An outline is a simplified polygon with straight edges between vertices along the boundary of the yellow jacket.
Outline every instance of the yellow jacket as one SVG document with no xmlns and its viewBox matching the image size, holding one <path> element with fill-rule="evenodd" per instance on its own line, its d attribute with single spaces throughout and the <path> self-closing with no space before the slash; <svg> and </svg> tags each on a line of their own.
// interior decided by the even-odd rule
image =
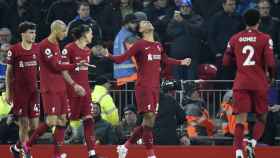
<svg viewBox="0 0 280 158">
<path fill-rule="evenodd" d="M 101 115 L 102 119 L 103 119 L 110 123 L 114 126 L 118 125 L 119 124 L 119 120 L 118 109 L 117 109 L 113 100 L 113 99 L 108 92 L 108 91 L 105 87 L 100 85 L 96 85 L 93 90 L 91 94 L 92 98 L 92 101 L 95 103 L 99 103 L 101 108 Z"/>
<path fill-rule="evenodd" d="M 0 117 L 7 116 L 11 110 L 11 106 L 6 102 L 4 98 L 6 97 L 6 93 L 4 92 L 3 92 L 1 97 L 0 95 Z"/>
</svg>

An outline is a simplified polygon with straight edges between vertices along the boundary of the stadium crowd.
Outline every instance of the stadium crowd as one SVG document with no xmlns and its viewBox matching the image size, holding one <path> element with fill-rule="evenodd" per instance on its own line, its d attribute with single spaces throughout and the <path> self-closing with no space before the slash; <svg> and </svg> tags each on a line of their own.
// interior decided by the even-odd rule
<svg viewBox="0 0 280 158">
<path fill-rule="evenodd" d="M 142 20 L 149 20 L 155 28 L 155 38 L 163 44 L 168 56 L 181 60 L 187 58 L 193 59 L 190 67 L 179 65 L 174 66 L 164 65 L 162 77 L 167 80 L 233 80 L 236 68 L 232 67 L 226 69 L 222 67 L 222 60 L 229 38 L 234 34 L 244 29 L 244 24 L 241 17 L 248 8 L 257 8 L 261 14 L 260 31 L 267 33 L 271 36 L 274 42 L 274 53 L 278 64 L 280 56 L 280 0 L 80 0 L 0 0 L 0 89 L 5 92 L 5 76 L 6 67 L 5 60 L 10 46 L 20 40 L 20 36 L 17 32 L 18 25 L 27 20 L 37 24 L 37 31 L 36 42 L 41 41 L 49 35 L 51 23 L 59 18 L 67 24 L 67 32 L 82 24 L 90 25 L 93 35 L 93 41 L 89 45 L 95 53 L 106 48 L 115 55 L 122 54 L 134 44 L 138 39 L 136 31 L 136 23 Z M 232 97 L 231 84 L 199 84 L 191 82 L 186 84 L 187 88 L 174 86 L 170 87 L 166 84 L 162 84 L 162 90 L 160 94 L 159 110 L 154 129 L 155 144 L 166 145 L 180 145 L 219 144 L 232 144 L 232 137 L 234 133 L 235 119 L 232 113 Z M 93 110 L 92 116 L 95 122 L 96 144 L 123 144 L 131 134 L 133 130 L 142 120 L 141 116 L 137 114 L 135 103 L 129 93 L 124 95 L 125 91 L 134 90 L 134 82 L 137 77 L 135 59 L 132 58 L 121 64 L 113 64 L 110 60 L 101 57 L 97 54 L 91 57 L 91 65 L 95 65 L 97 69 L 89 69 L 89 78 L 92 92 Z M 266 131 L 261 142 L 267 145 L 279 145 L 275 138 L 280 136 L 279 87 L 271 87 L 269 93 L 270 109 Z M 10 115 L 11 108 L 5 101 L 5 93 L 1 94 L 0 101 L 0 144 L 15 144 L 18 140 L 18 128 L 12 115 Z M 65 144 L 84 144 L 83 121 L 70 121 L 67 127 L 65 139 Z M 228 90 L 223 96 L 222 102 L 216 102 L 217 105 L 212 105 L 216 110 L 207 109 L 206 103 L 209 98 L 200 96 L 200 90 L 205 89 L 224 89 Z M 36 143 L 52 143 L 52 131 L 48 130 Z M 69 34 L 60 44 L 61 48 L 74 40 Z M 174 90 L 184 90 L 183 96 L 179 99 L 174 96 Z M 251 126 L 254 122 L 253 118 L 246 126 L 246 132 L 250 135 Z M 112 96 L 111 90 L 119 90 L 120 92 Z M 138 140 L 137 144 L 143 144 L 142 140 Z M 44 120 L 43 114 L 40 119 Z"/>
</svg>

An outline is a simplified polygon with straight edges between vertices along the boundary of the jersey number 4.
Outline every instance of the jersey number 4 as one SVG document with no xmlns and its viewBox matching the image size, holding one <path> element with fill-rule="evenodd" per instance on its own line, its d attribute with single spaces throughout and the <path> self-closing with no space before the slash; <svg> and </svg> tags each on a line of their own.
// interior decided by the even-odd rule
<svg viewBox="0 0 280 158">
<path fill-rule="evenodd" d="M 253 59 L 254 54 L 255 52 L 255 48 L 254 50 L 253 46 L 249 45 L 247 45 L 243 47 L 242 52 L 243 54 L 247 55 L 247 57 L 243 63 L 243 66 L 252 66 L 256 64 L 256 63 Z"/>
</svg>

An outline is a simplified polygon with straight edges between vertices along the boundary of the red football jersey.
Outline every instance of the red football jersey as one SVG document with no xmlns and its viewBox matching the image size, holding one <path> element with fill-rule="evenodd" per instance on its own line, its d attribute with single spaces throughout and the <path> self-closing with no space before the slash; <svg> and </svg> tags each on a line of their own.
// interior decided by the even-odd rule
<svg viewBox="0 0 280 158">
<path fill-rule="evenodd" d="M 40 83 L 41 91 L 44 92 L 49 91 L 54 92 L 58 92 L 65 91 L 66 89 L 65 82 L 63 77 L 61 73 L 61 71 L 66 70 L 70 70 L 75 69 L 76 65 L 72 64 L 62 64 L 61 62 L 61 58 L 60 49 L 58 43 L 51 43 L 47 38 L 40 42 L 40 58 L 39 62 L 40 66 Z"/>
<path fill-rule="evenodd" d="M 180 62 L 182 61 L 169 58 L 168 58 L 163 49 L 162 45 L 158 42 L 150 42 L 142 39 L 138 41 L 124 54 L 119 56 L 110 56 L 111 59 L 117 63 L 120 63 L 128 59 L 132 56 L 134 56 L 136 60 L 138 69 L 137 70 L 138 77 L 136 85 L 139 86 L 150 87 L 154 87 L 158 88 L 160 85 L 160 83 L 161 61 L 167 64 L 176 64 L 178 65 L 182 63 Z"/>
<path fill-rule="evenodd" d="M 13 67 L 12 71 L 13 75 L 13 78 L 11 86 L 15 91 L 19 90 L 22 91 L 22 89 L 32 91 L 30 92 L 35 92 L 36 90 L 37 70 L 37 57 L 39 50 L 39 48 L 37 44 L 33 44 L 31 50 L 27 50 L 22 47 L 21 42 L 12 46 L 8 52 L 6 60 L 6 63 L 12 65 Z"/>
<path fill-rule="evenodd" d="M 248 30 L 243 31 L 236 34 L 231 38 L 226 49 L 223 61 L 223 65 L 230 65 L 231 61 L 235 61 L 237 67 L 237 71 L 234 83 L 234 89 L 246 89 L 250 90 L 267 89 L 268 87 L 268 82 L 266 74 L 266 67 L 275 67 L 275 62 L 273 52 L 273 42 L 271 38 L 266 34 L 259 31 L 255 30 L 248 29 Z"/>
<path fill-rule="evenodd" d="M 91 50 L 87 47 L 83 49 L 79 48 L 76 44 L 77 43 L 73 42 L 65 46 L 65 47 L 62 52 L 62 57 L 64 61 L 65 62 L 66 62 L 65 59 L 67 59 L 68 63 L 73 64 L 77 64 L 81 62 L 89 63 L 90 62 L 90 58 Z M 78 84 L 85 88 L 87 95 L 90 95 L 90 88 L 88 78 L 88 67 L 86 66 L 84 67 L 77 67 L 76 69 L 69 71 L 69 73 L 73 80 Z M 68 85 L 67 89 L 69 97 L 70 96 L 74 96 L 78 97 L 79 96 L 75 93 L 73 88 L 71 87 L 73 86 Z"/>
</svg>

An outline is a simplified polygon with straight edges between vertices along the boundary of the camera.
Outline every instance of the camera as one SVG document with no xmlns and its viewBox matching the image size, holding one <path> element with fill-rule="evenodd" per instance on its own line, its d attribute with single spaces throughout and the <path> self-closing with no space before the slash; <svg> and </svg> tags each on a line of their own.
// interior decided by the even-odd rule
<svg viewBox="0 0 280 158">
<path fill-rule="evenodd" d="M 162 80 L 161 85 L 161 90 L 166 91 L 164 92 L 168 91 L 177 90 L 182 90 L 186 93 L 191 92 L 196 89 L 198 88 L 198 86 L 196 82 L 195 81 L 191 81 L 175 80 Z"/>
</svg>

